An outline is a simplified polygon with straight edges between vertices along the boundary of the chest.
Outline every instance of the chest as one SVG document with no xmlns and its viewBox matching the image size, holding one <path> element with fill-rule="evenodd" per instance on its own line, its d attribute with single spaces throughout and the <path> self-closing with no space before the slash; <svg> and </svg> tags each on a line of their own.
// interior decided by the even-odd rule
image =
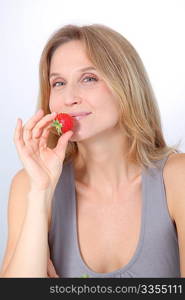
<svg viewBox="0 0 185 300">
<path fill-rule="evenodd" d="M 129 188 L 121 190 L 115 194 L 113 198 L 104 192 L 99 192 L 92 190 L 84 191 L 79 184 L 76 183 L 77 225 L 78 243 L 82 258 L 88 267 L 95 272 L 104 273 L 115 271 L 128 263 L 136 250 L 139 239 L 141 226 L 142 214 L 142 195 L 141 178 L 135 185 Z"/>
<path fill-rule="evenodd" d="M 112 272 L 127 265 L 134 255 L 138 245 L 141 232 L 143 196 L 141 176 L 136 183 L 128 188 L 122 189 L 113 197 L 106 194 L 103 188 L 98 192 L 94 190 L 84 190 L 79 183 L 76 182 L 76 198 L 77 234 L 79 249 L 83 260 L 88 267 L 95 272 L 104 273 Z M 172 202 L 171 189 L 164 173 L 164 184 L 166 192 L 166 198 L 169 214 L 172 220 Z"/>
</svg>

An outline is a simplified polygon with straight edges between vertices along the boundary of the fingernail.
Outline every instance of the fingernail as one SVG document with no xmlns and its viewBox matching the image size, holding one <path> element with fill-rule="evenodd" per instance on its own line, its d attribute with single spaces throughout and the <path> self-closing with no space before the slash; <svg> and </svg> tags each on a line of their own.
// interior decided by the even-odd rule
<svg viewBox="0 0 185 300">
<path fill-rule="evenodd" d="M 18 119 L 17 117 L 16 126 L 18 126 L 19 121 L 19 117 Z"/>
</svg>

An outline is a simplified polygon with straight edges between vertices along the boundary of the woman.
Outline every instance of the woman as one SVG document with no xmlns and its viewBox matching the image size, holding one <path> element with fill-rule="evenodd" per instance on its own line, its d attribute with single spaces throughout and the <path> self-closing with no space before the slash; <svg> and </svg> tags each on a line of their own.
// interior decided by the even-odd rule
<svg viewBox="0 0 185 300">
<path fill-rule="evenodd" d="M 184 201 L 185 153 L 178 153 L 177 148 L 168 146 L 163 137 L 159 110 L 148 78 L 142 62 L 133 46 L 121 35 L 108 27 L 96 24 L 87 26 L 68 25 L 61 28 L 49 39 L 43 51 L 40 62 L 40 93 L 39 110 L 23 127 L 21 118 L 17 123 L 14 140 L 24 168 L 17 173 L 12 180 L 9 202 L 9 235 L 2 270 L 2 277 L 79 277 L 83 276 L 94 277 L 179 277 L 185 275 L 185 260 L 184 256 L 185 244 L 185 206 Z M 74 116 L 74 129 L 65 133 L 59 138 L 51 124 L 60 111 Z"/>
</svg>

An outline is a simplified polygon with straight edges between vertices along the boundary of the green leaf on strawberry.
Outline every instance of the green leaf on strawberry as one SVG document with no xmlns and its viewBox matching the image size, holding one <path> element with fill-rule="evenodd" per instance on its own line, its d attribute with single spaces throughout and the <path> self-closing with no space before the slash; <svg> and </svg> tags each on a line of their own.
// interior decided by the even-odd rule
<svg viewBox="0 0 185 300">
<path fill-rule="evenodd" d="M 73 118 L 69 115 L 65 113 L 59 113 L 55 118 L 52 124 L 52 127 L 55 127 L 57 131 L 58 135 L 61 135 L 66 132 L 73 129 L 74 123 L 74 122 Z"/>
</svg>

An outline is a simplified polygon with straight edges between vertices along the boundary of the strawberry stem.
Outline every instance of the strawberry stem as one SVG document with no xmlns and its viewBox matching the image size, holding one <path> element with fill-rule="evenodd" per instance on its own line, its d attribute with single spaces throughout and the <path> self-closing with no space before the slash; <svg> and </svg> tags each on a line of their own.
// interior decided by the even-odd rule
<svg viewBox="0 0 185 300">
<path fill-rule="evenodd" d="M 52 126 L 56 128 L 58 135 L 61 135 L 62 133 L 62 127 L 63 127 L 61 123 L 57 120 L 55 120 L 52 124 Z"/>
</svg>

